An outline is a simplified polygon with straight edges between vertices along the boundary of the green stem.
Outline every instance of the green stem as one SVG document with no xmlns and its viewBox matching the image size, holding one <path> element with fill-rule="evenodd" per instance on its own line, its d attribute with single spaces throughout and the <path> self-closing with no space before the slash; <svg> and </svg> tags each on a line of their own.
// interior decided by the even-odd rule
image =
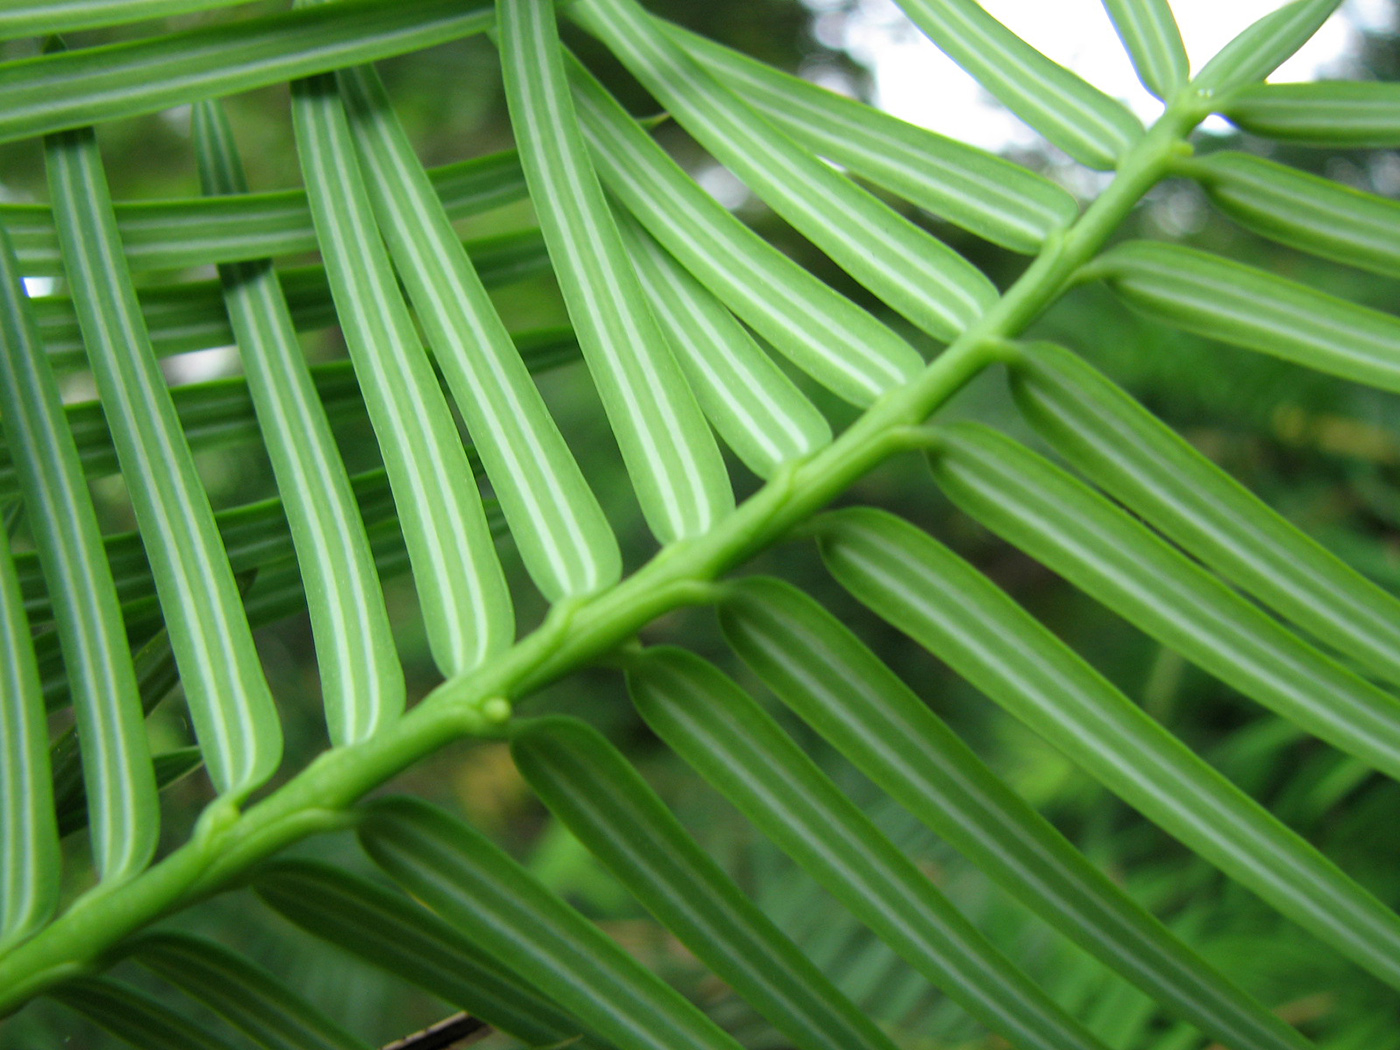
<svg viewBox="0 0 1400 1050">
<path fill-rule="evenodd" d="M 393 726 L 369 741 L 325 752 L 282 787 L 241 814 L 228 803 L 214 802 L 194 839 L 130 882 L 90 893 L 38 935 L 0 958 L 0 1017 L 64 979 L 102 967 L 103 955 L 139 928 L 233 884 L 261 860 L 294 841 L 353 822 L 349 806 L 415 762 L 462 736 L 489 733 L 510 711 L 499 698 L 518 699 L 610 652 L 666 611 L 710 600 L 712 580 L 783 538 L 891 454 L 907 447 L 909 434 L 1001 353 L 1006 341 L 1015 337 L 1071 284 L 1145 193 L 1171 169 L 1199 115 L 1183 105 L 1173 106 L 1124 159 L 1113 182 L 1074 225 L 1056 235 L 1000 302 L 927 367 L 914 382 L 883 397 L 826 449 L 785 469 L 707 535 L 671 545 L 621 584 L 599 594 L 559 603 L 544 624 L 483 670 L 445 682 Z"/>
</svg>

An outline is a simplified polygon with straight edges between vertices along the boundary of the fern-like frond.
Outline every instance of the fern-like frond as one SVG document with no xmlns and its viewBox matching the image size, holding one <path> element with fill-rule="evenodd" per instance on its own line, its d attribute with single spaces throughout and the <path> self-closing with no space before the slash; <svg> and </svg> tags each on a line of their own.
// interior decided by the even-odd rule
<svg viewBox="0 0 1400 1050">
<path fill-rule="evenodd" d="M 1400 987 L 1400 882 L 1361 844 L 1390 830 L 1400 750 L 1400 599 L 1303 531 L 1276 478 L 1249 489 L 1090 361 L 1112 331 L 1152 334 L 1130 354 L 1213 354 L 1226 374 L 1265 359 L 1295 392 L 1321 372 L 1330 385 L 1275 417 L 1277 433 L 1300 411 L 1364 477 L 1367 530 L 1350 538 L 1378 566 L 1400 508 L 1385 486 L 1400 455 L 1384 420 L 1400 387 L 1400 321 L 1323 265 L 1395 278 L 1397 203 L 1302 169 L 1304 150 L 1394 147 L 1400 123 L 1393 83 L 1265 83 L 1332 13 L 1338 0 L 1294 0 L 1249 27 L 1194 75 L 1168 0 L 1104 0 L 1139 79 L 1166 107 L 1151 127 L 968 0 L 900 0 L 912 24 L 1103 190 L 1082 204 L 1046 174 L 911 125 L 664 19 L 637 0 L 305 1 L 282 13 L 217 0 L 25 0 L 0 13 L 0 35 L 79 34 L 78 46 L 0 62 L 0 143 L 42 139 L 50 199 L 0 206 L 0 1013 L 42 997 L 136 1046 L 360 1050 L 382 1042 L 248 931 L 277 931 L 342 955 L 529 1046 L 627 1050 L 1011 1045 L 1038 1050 L 1377 1047 Z M 430 168 L 396 76 L 420 50 L 472 37 L 495 48 L 513 148 Z M 190 160 L 203 196 L 112 201 L 100 125 L 191 105 Z M 223 97 L 286 84 L 300 189 L 249 192 L 247 133 Z M 1193 180 L 1225 218 L 1296 253 L 1285 274 L 1240 236 L 1155 240 L 1136 206 L 1168 178 Z M 538 854 L 432 804 L 481 775 L 542 804 Z M 316 669 L 287 674 L 259 656 L 252 633 L 300 612 L 308 616 Z M 545 690 L 556 710 L 582 670 L 632 704 L 516 715 Z M 730 211 L 687 169 L 698 149 L 744 184 L 754 208 Z M 180 385 L 175 355 L 222 347 L 239 376 Z M 1245 138 L 1193 156 L 1193 130 L 1215 112 L 1282 152 Z M 464 738 L 478 742 L 444 774 L 386 782 Z M 209 898 L 240 887 L 236 934 L 220 934 Z M 840 591 L 785 554 L 811 539 Z M 622 104 L 640 84 L 667 114 L 643 121 Z M 303 839 L 333 834 L 316 860 L 275 856 Z M 148 929 L 187 907 L 209 930 Z M 703 779 L 738 810 L 696 809 Z M 657 951 L 629 941 L 621 918 L 656 932 Z M 718 612 L 718 635 L 685 617 L 688 605 Z M 1010 578 L 1059 581 L 1045 602 Z M 935 715 L 924 675 L 952 700 Z M 636 79 L 616 83 L 599 47 Z"/>
</svg>

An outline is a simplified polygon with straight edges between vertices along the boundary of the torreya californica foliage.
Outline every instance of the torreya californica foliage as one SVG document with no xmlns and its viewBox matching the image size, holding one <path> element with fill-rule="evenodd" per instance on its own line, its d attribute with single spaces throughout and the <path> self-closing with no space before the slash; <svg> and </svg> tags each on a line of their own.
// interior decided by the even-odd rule
<svg viewBox="0 0 1400 1050">
<path fill-rule="evenodd" d="M 40 997 L 136 1046 L 366 1047 L 370 1034 L 315 1000 L 314 982 L 184 926 L 249 887 L 240 923 L 294 926 L 525 1044 L 651 1050 L 783 1045 L 810 1050 L 1008 1044 L 1021 1048 L 1393 1046 L 1400 933 L 1388 883 L 1347 871 L 1296 826 L 1345 826 L 1353 844 L 1394 825 L 1394 793 L 1356 791 L 1400 776 L 1400 602 L 1293 525 L 1070 348 L 1028 334 L 1082 285 L 1106 288 L 1133 308 L 1140 330 L 1209 339 L 1212 356 L 1265 354 L 1353 389 L 1400 393 L 1400 320 L 1319 287 L 1203 248 L 1122 236 L 1142 199 L 1167 179 L 1192 180 L 1230 221 L 1296 251 L 1393 278 L 1400 273 L 1400 204 L 1256 154 L 1191 149 L 1192 132 L 1216 112 L 1255 137 L 1323 151 L 1400 147 L 1400 92 L 1389 82 L 1264 83 L 1331 16 L 1338 0 L 1295 0 L 1259 21 L 1192 75 L 1167 0 L 1104 0 L 1141 80 L 1166 106 L 1152 126 L 1022 42 L 971 0 L 901 0 L 913 23 L 1068 159 L 1109 176 L 1088 204 L 1029 169 L 912 126 L 657 18 L 635 0 L 346 1 L 228 19 L 216 12 L 135 28 L 128 39 L 0 63 L 0 139 L 41 141 L 50 203 L 0 206 L 0 393 L 8 531 L 0 532 L 0 1013 Z M 462 739 L 507 741 L 519 776 L 556 822 L 689 953 L 638 957 L 486 831 L 412 793 L 377 794 L 393 777 Z M 897 455 L 921 460 L 921 498 L 945 500 L 1157 647 L 1145 704 L 945 541 L 884 506 L 831 506 Z M 496 44 L 516 150 L 423 167 L 372 62 L 476 34 Z M 982 756 L 855 633 L 905 636 L 1130 808 L 1085 787 L 1084 825 L 1063 833 L 1024 796 L 1029 781 Z M 613 733 L 529 703 L 587 668 L 620 669 L 639 719 L 752 828 L 750 865 L 706 852 Z M 561 19 L 615 57 L 691 138 L 838 269 L 826 282 L 717 203 L 559 39 Z M 201 198 L 114 203 L 92 126 L 190 103 Z M 283 745 L 293 699 L 274 691 L 251 631 L 308 611 L 329 746 L 310 760 Z M 286 83 L 302 190 L 251 194 L 221 97 Z M 537 385 L 581 356 L 595 429 L 612 435 L 651 548 L 636 568 L 592 453 Z M 228 0 L 50 0 L 0 10 L 6 38 L 37 38 L 233 6 Z M 1211 752 L 1152 708 L 1187 663 L 1268 713 Z M 277 500 L 216 510 L 199 456 L 240 443 L 271 463 Z M 382 580 L 410 575 L 439 684 L 412 705 Z M 567 310 L 510 326 L 491 291 L 547 268 Z M 840 595 L 758 573 L 752 563 L 785 539 L 815 547 Z M 242 378 L 169 388 L 161 358 L 232 343 Z M 199 768 L 214 792 L 191 831 L 161 836 L 162 790 Z M 720 634 L 687 648 L 654 643 L 656 620 L 690 606 L 713 609 Z M 146 717 L 178 682 L 195 744 L 157 750 Z M 939 417 L 955 394 L 1002 383 L 1008 427 Z M 454 223 L 526 199 L 538 224 L 464 244 Z M 957 229 L 1026 262 L 1004 290 L 957 249 Z M 117 473 L 137 534 L 116 534 L 86 482 Z M 335 324 L 349 360 L 308 362 L 299 336 Z M 1258 976 L 1290 950 L 1305 959 L 1301 989 Z M 1178 843 L 1166 869 L 1135 846 L 1153 825 Z M 1286 787 L 1228 778 L 1266 753 Z M 69 375 L 87 370 L 99 404 L 64 404 Z M 1268 928 L 1238 963 L 1221 933 Z M 24 278 L 61 277 L 57 295 L 28 298 Z M 283 851 L 316 836 L 338 863 Z M 528 630 L 515 612 L 543 601 L 549 610 Z M 697 969 L 729 990 L 706 1000 Z M 913 209 L 949 224 L 941 240 Z"/>
</svg>

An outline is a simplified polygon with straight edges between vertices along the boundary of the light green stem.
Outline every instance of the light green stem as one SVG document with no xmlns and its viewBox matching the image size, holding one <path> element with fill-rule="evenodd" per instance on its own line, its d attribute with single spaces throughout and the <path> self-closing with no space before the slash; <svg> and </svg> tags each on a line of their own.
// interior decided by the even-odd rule
<svg viewBox="0 0 1400 1050">
<path fill-rule="evenodd" d="M 890 455 L 910 446 L 910 433 L 975 376 L 1064 291 L 1184 149 L 1184 137 L 1201 117 L 1193 98 L 1185 94 L 1122 160 L 1115 179 L 1078 221 L 1054 237 L 1015 285 L 912 383 L 883 397 L 826 449 L 783 470 L 707 535 L 670 545 L 624 582 L 597 595 L 560 602 L 543 625 L 482 670 L 445 682 L 394 725 L 371 740 L 325 752 L 289 782 L 242 814 L 224 801 L 212 804 L 191 841 L 127 884 L 92 891 L 44 931 L 0 958 L 0 1017 L 59 981 L 102 967 L 104 955 L 139 928 L 235 883 L 263 858 L 308 835 L 351 825 L 355 801 L 416 761 L 463 736 L 490 733 L 510 712 L 502 698 L 518 699 L 610 652 L 667 610 L 708 601 L 711 581 L 784 537 Z"/>
</svg>

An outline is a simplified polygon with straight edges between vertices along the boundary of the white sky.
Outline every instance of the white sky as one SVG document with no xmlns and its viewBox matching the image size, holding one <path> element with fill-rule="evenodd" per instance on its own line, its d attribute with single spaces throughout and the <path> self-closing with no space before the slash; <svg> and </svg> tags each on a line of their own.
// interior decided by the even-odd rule
<svg viewBox="0 0 1400 1050">
<path fill-rule="evenodd" d="M 859 0 L 854 13 L 841 13 L 841 0 L 803 0 L 815 14 L 815 32 L 824 45 L 844 49 L 874 72 L 878 105 L 902 118 L 969 143 L 993 150 L 1037 145 L 1038 137 L 992 100 L 964 73 L 912 27 L 891 0 Z M 1111 95 L 1126 100 L 1144 119 L 1151 119 L 1162 108 L 1139 84 L 1100 0 L 980 0 L 989 12 L 1034 46 Z M 1382 30 L 1394 28 L 1395 6 L 1392 0 L 1349 0 L 1306 46 L 1270 79 L 1287 81 L 1346 75 L 1346 55 L 1353 50 L 1358 27 Z M 1258 18 L 1283 5 L 1281 0 L 1170 0 L 1195 70 L 1235 35 Z"/>
</svg>

